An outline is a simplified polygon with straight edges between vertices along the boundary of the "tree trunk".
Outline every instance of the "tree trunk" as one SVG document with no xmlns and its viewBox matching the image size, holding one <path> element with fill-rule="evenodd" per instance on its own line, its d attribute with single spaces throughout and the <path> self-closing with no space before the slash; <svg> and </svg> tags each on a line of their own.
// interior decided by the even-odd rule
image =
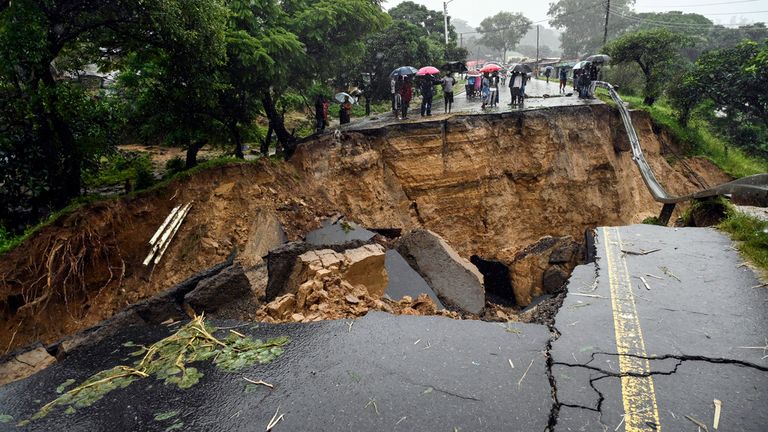
<svg viewBox="0 0 768 432">
<path fill-rule="evenodd" d="M 265 91 L 262 97 L 262 101 L 270 126 L 276 135 L 278 143 L 282 145 L 285 150 L 286 157 L 290 157 L 295 150 L 295 138 L 286 130 L 283 117 L 278 113 L 275 102 L 270 92 L 271 91 Z"/>
<path fill-rule="evenodd" d="M 198 140 L 194 142 L 187 142 L 186 149 L 186 153 L 185 168 L 189 169 L 197 165 L 197 156 L 200 149 L 207 144 L 207 140 Z"/>
<path fill-rule="evenodd" d="M 229 124 L 230 134 L 231 138 L 235 146 L 235 150 L 234 153 L 235 157 L 240 159 L 244 159 L 244 155 L 242 149 L 242 139 L 238 126 L 237 128 L 237 123 Z"/>
<path fill-rule="evenodd" d="M 269 155 L 269 148 L 272 140 L 273 130 L 270 122 L 267 133 L 262 143 L 261 148 L 261 153 L 264 157 L 268 157 Z"/>
<path fill-rule="evenodd" d="M 66 206 L 72 198 L 79 196 L 81 192 L 81 175 L 82 157 L 71 129 L 58 111 L 58 104 L 55 81 L 50 70 L 50 62 L 44 61 L 41 65 L 41 77 L 43 82 L 49 90 L 45 108 L 42 109 L 43 121 L 49 124 L 52 135 L 52 139 L 57 145 L 59 149 L 59 160 L 49 162 L 59 167 L 54 172 L 55 177 L 50 179 L 52 186 L 52 201 L 58 207 Z"/>
</svg>

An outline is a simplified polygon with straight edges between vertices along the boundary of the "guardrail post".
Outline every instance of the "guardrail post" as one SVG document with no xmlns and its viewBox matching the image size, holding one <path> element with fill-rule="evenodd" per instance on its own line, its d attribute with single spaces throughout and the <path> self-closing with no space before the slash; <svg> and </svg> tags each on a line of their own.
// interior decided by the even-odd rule
<svg viewBox="0 0 768 432">
<path fill-rule="evenodd" d="M 658 219 L 660 224 L 664 226 L 667 226 L 670 219 L 675 208 L 676 204 L 674 203 L 667 203 L 663 205 L 660 215 Z"/>
</svg>

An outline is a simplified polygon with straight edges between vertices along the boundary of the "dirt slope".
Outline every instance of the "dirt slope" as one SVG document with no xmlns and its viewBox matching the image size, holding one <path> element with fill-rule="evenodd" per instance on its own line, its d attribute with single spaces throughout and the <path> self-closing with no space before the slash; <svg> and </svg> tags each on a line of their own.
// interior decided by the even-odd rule
<svg viewBox="0 0 768 432">
<path fill-rule="evenodd" d="M 261 210 L 275 211 L 292 240 L 318 226 L 320 218 L 338 211 L 368 227 L 425 227 L 439 233 L 466 258 L 473 254 L 510 263 L 516 252 L 546 235 L 582 237 L 586 228 L 637 222 L 660 211 L 645 189 L 628 152 L 615 150 L 627 147 L 618 116 L 606 106 L 588 106 L 482 116 L 459 116 L 443 121 L 393 126 L 387 129 L 350 133 L 338 138 L 330 134 L 301 145 L 290 162 L 238 164 L 211 169 L 139 196 L 94 204 L 57 220 L 6 256 L 0 264 L 0 352 L 39 340 L 48 342 L 94 324 L 130 304 L 177 283 L 196 272 L 223 260 L 235 246 L 242 250 L 254 230 L 251 219 Z M 683 193 L 697 189 L 691 181 L 668 165 L 660 142 L 645 113 L 636 113 L 634 120 L 648 160 L 670 192 Z M 151 274 L 141 265 L 149 239 L 174 205 L 195 201 L 190 213 L 163 260 Z M 693 169 L 712 170 L 694 162 Z"/>
</svg>

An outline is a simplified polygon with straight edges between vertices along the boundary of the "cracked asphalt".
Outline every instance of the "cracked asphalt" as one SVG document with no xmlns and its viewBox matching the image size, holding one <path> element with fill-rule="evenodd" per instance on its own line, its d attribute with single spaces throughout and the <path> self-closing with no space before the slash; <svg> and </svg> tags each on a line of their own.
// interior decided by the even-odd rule
<svg viewBox="0 0 768 432">
<path fill-rule="evenodd" d="M 597 262 L 578 266 L 569 280 L 567 295 L 552 327 L 534 324 L 457 321 L 440 317 L 393 316 L 375 311 L 358 320 L 276 325 L 230 322 L 213 322 L 262 339 L 286 334 L 292 339 L 284 354 L 273 363 L 227 373 L 205 364 L 196 365 L 204 374 L 199 384 L 185 390 L 148 378 L 113 391 L 93 405 L 67 415 L 61 407 L 20 429 L 14 425 L 57 396 L 56 387 L 71 378 L 80 381 L 97 372 L 128 361 L 126 341 L 145 345 L 166 336 L 173 330 L 163 325 L 132 326 L 92 347 L 79 350 L 57 364 L 29 378 L 0 387 L 0 420 L 1 430 L 72 431 L 138 430 L 163 432 L 172 426 L 191 431 L 262 431 L 278 409 L 284 418 L 273 430 L 361 431 L 366 430 L 450 431 L 698 431 L 698 423 L 713 431 L 714 399 L 722 401 L 718 431 L 765 431 L 768 424 L 768 341 L 768 289 L 763 288 L 724 234 L 712 229 L 635 226 L 597 229 Z M 245 378 L 273 383 L 274 390 L 261 386 L 247 391 Z M 155 419 L 156 415 L 173 410 L 180 412 L 173 421 Z"/>
</svg>

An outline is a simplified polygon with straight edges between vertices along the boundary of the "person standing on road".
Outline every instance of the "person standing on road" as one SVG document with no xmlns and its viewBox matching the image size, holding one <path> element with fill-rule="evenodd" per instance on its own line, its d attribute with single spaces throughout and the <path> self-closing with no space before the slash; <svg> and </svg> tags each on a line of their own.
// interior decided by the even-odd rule
<svg viewBox="0 0 768 432">
<path fill-rule="evenodd" d="M 315 101 L 315 106 L 316 132 L 319 133 L 325 129 L 326 125 L 326 117 L 324 114 L 324 108 L 325 98 L 321 95 L 317 95 Z"/>
<path fill-rule="evenodd" d="M 407 76 L 403 76 L 403 81 L 400 87 L 399 93 L 401 98 L 401 112 L 400 119 L 407 119 L 407 114 L 410 102 L 412 98 L 413 94 L 413 88 L 409 78 Z"/>
<path fill-rule="evenodd" d="M 521 105 L 524 101 L 525 97 L 525 92 L 527 83 L 530 78 L 530 74 L 528 73 L 523 72 L 522 74 L 521 72 L 522 79 L 522 83 L 520 91 L 520 103 Z"/>
<path fill-rule="evenodd" d="M 545 75 L 547 84 L 549 83 L 549 79 L 551 74 L 551 70 L 548 66 L 545 70 L 544 75 Z"/>
<path fill-rule="evenodd" d="M 340 108 L 339 116 L 340 120 L 340 124 L 346 124 L 351 121 L 350 116 L 350 111 L 352 107 L 352 104 L 349 96 L 345 96 Z"/>
<path fill-rule="evenodd" d="M 497 106 L 499 99 L 499 84 L 500 80 L 498 72 L 494 72 L 491 78 L 491 106 Z"/>
<path fill-rule="evenodd" d="M 451 113 L 452 105 L 454 97 L 453 90 L 453 86 L 456 81 L 449 71 L 441 81 L 444 95 L 444 109 L 445 113 Z"/>
<path fill-rule="evenodd" d="M 428 75 L 423 77 L 421 82 L 420 91 L 422 97 L 421 110 L 421 116 L 431 116 L 431 109 L 433 98 L 434 92 L 433 87 L 434 83 L 431 76 Z"/>
<path fill-rule="evenodd" d="M 511 103 L 508 105 L 515 105 L 522 100 L 521 95 L 521 89 L 523 80 L 522 73 L 517 71 L 513 71 L 510 79 L 509 84 L 511 95 Z"/>
<path fill-rule="evenodd" d="M 397 89 L 397 77 L 393 76 L 390 81 L 391 97 L 392 110 L 395 115 L 397 115 L 396 97 Z"/>
<path fill-rule="evenodd" d="M 565 89 L 567 84 L 567 70 L 564 66 L 559 69 L 559 92 L 561 93 L 565 93 Z"/>
<path fill-rule="evenodd" d="M 483 76 L 481 86 L 481 92 L 482 102 L 481 107 L 483 110 L 490 101 L 490 83 L 489 74 L 485 73 Z"/>
</svg>

